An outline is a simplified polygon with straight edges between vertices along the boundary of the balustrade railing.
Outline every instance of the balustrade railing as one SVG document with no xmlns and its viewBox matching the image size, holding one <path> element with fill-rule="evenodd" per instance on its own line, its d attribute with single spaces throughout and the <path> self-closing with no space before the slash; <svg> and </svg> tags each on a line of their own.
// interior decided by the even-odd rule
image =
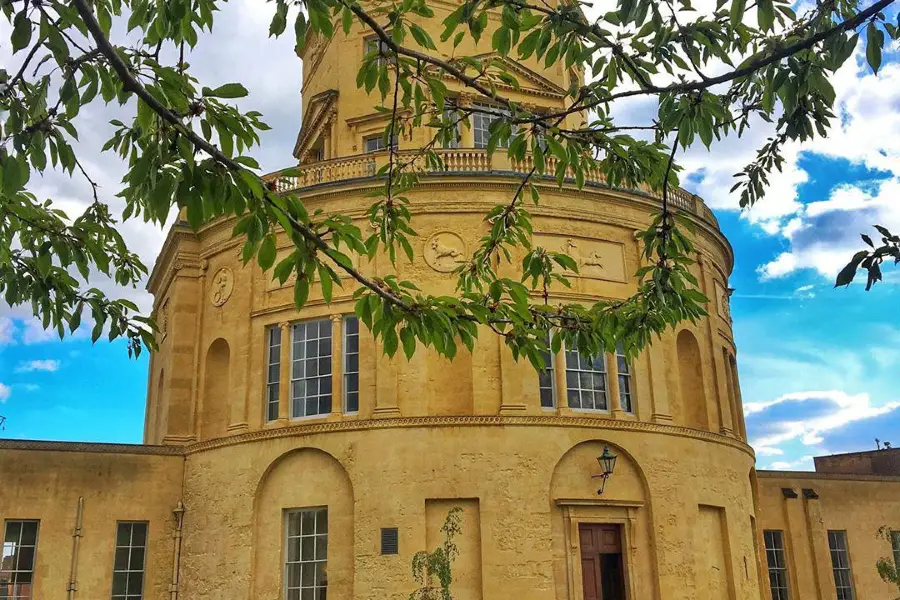
<svg viewBox="0 0 900 600">
<path fill-rule="evenodd" d="M 276 191 L 287 192 L 314 185 L 373 177 L 389 160 L 387 151 L 339 158 L 302 165 L 266 176 L 267 181 L 272 182 Z M 521 161 L 511 161 L 505 153 L 499 151 L 490 157 L 484 149 L 440 149 L 438 152 L 444 164 L 443 173 L 514 173 L 524 175 L 534 168 L 534 158 L 529 154 Z M 717 221 L 712 212 L 699 197 L 681 188 L 671 188 L 669 195 L 670 204 L 677 209 L 691 212 L 700 218 L 717 226 Z M 407 163 L 421 171 L 425 171 L 425 155 L 419 155 L 414 151 L 402 151 L 398 153 L 398 162 Z M 557 163 L 556 157 L 548 156 L 545 160 L 545 175 L 555 175 Z M 585 181 L 592 183 L 606 183 L 600 171 L 592 170 L 586 174 Z M 642 186 L 642 192 L 658 198 L 661 194 Z M 569 170 L 566 177 L 573 178 L 574 174 Z"/>
</svg>

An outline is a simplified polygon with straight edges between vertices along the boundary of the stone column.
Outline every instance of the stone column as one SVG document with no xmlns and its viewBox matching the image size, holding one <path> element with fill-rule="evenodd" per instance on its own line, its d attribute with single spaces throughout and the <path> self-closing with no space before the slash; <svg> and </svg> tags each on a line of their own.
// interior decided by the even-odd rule
<svg viewBox="0 0 900 600">
<path fill-rule="evenodd" d="M 291 366 L 292 344 L 290 323 L 281 321 L 278 325 L 281 330 L 280 365 L 278 411 L 278 416 L 277 423 L 284 424 L 288 422 L 290 418 L 291 389 Z"/>
<path fill-rule="evenodd" d="M 344 413 L 343 397 L 343 315 L 339 314 L 331 314 L 332 328 L 332 354 L 331 358 L 332 380 L 332 393 L 331 414 L 336 416 Z"/>
<path fill-rule="evenodd" d="M 818 501 L 818 497 L 813 498 L 807 497 L 807 490 L 802 490 L 804 510 L 807 524 L 808 539 L 813 566 L 813 574 L 816 585 L 817 597 L 821 600 L 836 597 L 836 589 L 833 577 L 827 531 L 825 528 Z"/>
<path fill-rule="evenodd" d="M 459 144 L 460 148 L 474 148 L 474 134 L 473 129 L 464 122 L 460 122 L 459 127 L 461 138 Z M 460 93 L 457 99 L 457 105 L 461 108 L 471 108 L 473 103 L 473 98 L 472 94 Z M 470 126 L 472 121 L 472 117 L 469 117 Z"/>
<path fill-rule="evenodd" d="M 565 355 L 565 346 L 560 351 L 553 356 L 556 392 L 556 399 L 557 409 L 561 415 L 566 414 L 571 414 L 571 410 L 568 405 L 567 398 L 566 366 Z"/>
<path fill-rule="evenodd" d="M 619 386 L 617 356 L 611 353 L 606 353 L 605 358 L 607 369 L 607 393 L 609 401 L 610 412 L 613 418 L 620 418 L 626 414 L 622 406 Z"/>
</svg>

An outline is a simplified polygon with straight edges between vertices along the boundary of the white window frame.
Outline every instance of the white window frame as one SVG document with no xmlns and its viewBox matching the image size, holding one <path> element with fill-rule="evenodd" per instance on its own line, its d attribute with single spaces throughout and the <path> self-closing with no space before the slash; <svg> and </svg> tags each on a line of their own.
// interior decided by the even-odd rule
<svg viewBox="0 0 900 600">
<path fill-rule="evenodd" d="M 359 386 L 360 364 L 359 331 L 359 319 L 354 315 L 345 315 L 342 320 L 342 381 L 343 409 L 345 414 L 355 414 L 359 412 L 360 391 Z M 356 393 L 356 405 L 355 409 L 351 410 L 349 404 L 351 390 L 349 385 L 352 380 L 355 384 L 355 389 L 352 393 Z M 356 370 L 351 372 L 348 368 L 348 357 L 352 355 L 356 355 Z M 348 340 L 352 337 L 356 337 L 356 352 L 351 352 L 348 350 L 349 346 Z M 356 332 L 351 334 L 348 330 L 348 323 L 355 322 L 356 326 Z"/>
<path fill-rule="evenodd" d="M 332 385 L 332 356 L 334 352 L 332 334 L 332 321 L 327 317 L 322 319 L 306 320 L 293 323 L 290 328 L 291 359 L 290 388 L 290 418 L 294 420 L 299 419 L 327 416 L 332 411 L 334 399 Z M 305 345 L 313 340 L 309 337 L 304 337 L 303 341 L 304 349 L 304 355 L 301 359 L 296 356 L 297 340 L 297 331 L 300 326 L 307 327 L 312 324 L 316 325 L 317 331 L 315 339 L 317 343 L 316 366 L 316 375 L 307 374 L 306 369 L 310 358 L 306 356 Z M 316 382 L 317 394 L 307 394 L 305 388 L 302 396 L 296 395 L 296 388 L 302 384 L 304 388 L 312 381 Z M 327 356 L 320 353 L 321 340 L 329 339 L 329 350 Z M 316 399 L 316 412 L 307 412 L 307 406 L 313 395 Z M 319 362 L 323 362 L 327 369 L 326 373 L 319 372 Z M 327 393 L 321 393 L 321 384 L 327 382 Z M 321 335 L 323 323 L 327 332 L 327 338 Z M 302 365 L 302 373 L 297 377 L 298 363 Z M 322 411 L 323 401 L 326 397 L 327 411 Z M 299 401 L 301 410 L 296 410 Z"/>
<path fill-rule="evenodd" d="M 265 422 L 272 422 L 278 419 L 279 415 L 280 387 L 281 385 L 280 375 L 281 365 L 281 351 L 284 340 L 284 336 L 280 326 L 275 325 L 267 329 L 267 333 L 266 360 L 267 370 L 265 418 Z M 277 335 L 279 343 L 275 344 L 273 339 Z M 274 406 L 274 414 L 272 409 Z"/>
<path fill-rule="evenodd" d="M 846 531 L 842 530 L 828 530 L 827 534 L 832 565 L 833 576 L 837 594 L 837 600 L 856 600 L 854 581 L 850 559 L 849 550 L 849 545 Z M 847 579 L 846 583 L 840 581 L 839 574 L 846 574 Z M 842 546 L 836 542 L 842 542 Z M 850 592 L 846 595 L 844 592 Z"/>
<path fill-rule="evenodd" d="M 12 592 L 8 595 L 3 597 L 12 600 L 32 600 L 35 582 L 35 570 L 40 530 L 40 520 L 32 519 L 9 519 L 4 521 L 3 540 L 2 551 L 0 551 L 0 589 L 6 588 Z M 23 531 L 26 524 L 35 524 L 34 544 L 23 544 L 24 535 Z M 22 556 L 20 552 L 22 548 L 31 548 L 31 564 L 29 568 L 22 569 L 20 563 Z M 15 541 L 8 541 L 10 525 L 19 525 L 19 533 Z M 15 563 L 11 569 L 3 569 L 2 567 L 8 557 L 15 556 Z M 28 573 L 28 582 L 24 583 L 17 581 L 24 573 Z M 26 593 L 21 592 L 21 585 L 26 586 Z"/>
<path fill-rule="evenodd" d="M 378 51 L 380 56 L 376 59 L 379 65 L 383 65 L 388 64 L 389 61 L 394 63 L 395 57 L 393 54 L 389 54 L 391 51 L 387 44 L 378 36 L 369 36 L 364 38 L 364 56 L 372 52 Z"/>
<path fill-rule="evenodd" d="M 326 506 L 291 509 L 284 512 L 284 543 L 283 600 L 301 600 L 304 590 L 313 589 L 313 599 L 319 600 L 318 590 L 327 590 L 328 510 Z M 304 514 L 312 517 L 314 525 L 312 534 L 304 533 L 303 524 Z M 326 578 L 323 586 L 315 577 L 320 565 Z M 304 578 L 304 571 L 309 567 L 305 566 L 311 564 L 312 586 Z M 295 535 L 292 531 L 291 523 L 294 516 L 301 520 Z M 324 532 L 320 531 L 319 515 L 324 515 Z M 299 569 L 299 575 L 296 579 L 291 577 L 294 568 Z M 312 557 L 306 555 L 305 550 L 312 550 Z M 324 553 L 324 560 L 319 557 L 319 553 Z"/>
<path fill-rule="evenodd" d="M 587 363 L 587 359 L 581 357 L 577 350 L 566 348 L 564 354 L 566 373 L 566 403 L 572 410 L 591 412 L 609 412 L 609 405 L 608 366 L 606 362 L 606 354 L 602 353 L 600 357 Z M 599 377 L 603 385 L 600 391 L 590 388 L 581 387 L 582 375 L 589 375 L 593 377 Z M 572 391 L 578 392 L 579 400 L 579 406 L 571 406 L 570 395 Z M 590 391 L 591 397 L 591 406 L 585 408 L 583 400 L 583 394 Z M 598 407 L 594 394 L 601 394 L 603 407 Z M 570 386 L 570 373 L 574 374 L 577 383 L 577 387 Z M 594 363 L 598 359 L 603 367 L 602 371 L 596 370 Z M 570 359 L 573 355 L 577 359 L 576 364 L 572 365 Z M 588 363 L 592 368 L 584 368 Z"/>
<path fill-rule="evenodd" d="M 111 600 L 142 600 L 144 596 L 147 555 L 147 547 L 149 532 L 149 523 L 145 521 L 118 521 L 116 525 L 116 532 L 112 580 Z M 134 526 L 144 526 L 144 539 L 142 545 L 134 545 Z M 127 550 L 126 568 L 122 569 L 117 568 L 116 559 L 119 550 Z M 129 526 L 128 538 L 128 545 L 119 545 L 119 529 L 124 526 Z M 116 575 L 125 575 L 125 593 L 116 594 Z M 140 578 L 140 591 L 136 593 L 129 589 L 132 577 L 137 574 Z M 136 550 L 141 550 L 141 558 L 139 568 L 132 564 L 132 553 Z"/>
<path fill-rule="evenodd" d="M 789 600 L 790 596 L 789 589 L 788 570 L 783 531 L 779 530 L 764 530 L 764 540 L 769 581 L 772 600 Z"/>
<path fill-rule="evenodd" d="M 382 133 L 375 135 L 368 135 L 363 138 L 363 145 L 364 153 L 371 153 L 380 152 L 388 149 L 388 145 L 385 144 L 384 137 Z M 392 135 L 392 142 L 391 146 L 396 150 L 398 146 L 397 135 Z M 369 142 L 373 142 L 376 147 L 372 148 L 369 147 Z"/>
</svg>

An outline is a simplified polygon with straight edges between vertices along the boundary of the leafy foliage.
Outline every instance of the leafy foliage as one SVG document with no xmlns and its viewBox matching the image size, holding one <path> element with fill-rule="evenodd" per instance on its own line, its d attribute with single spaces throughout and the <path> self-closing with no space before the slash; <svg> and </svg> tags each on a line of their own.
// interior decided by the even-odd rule
<svg viewBox="0 0 900 600">
<path fill-rule="evenodd" d="M 449 511 L 441 528 L 444 538 L 440 546 L 430 552 L 420 551 L 415 554 L 411 564 L 413 577 L 420 586 L 409 595 L 409 600 L 452 600 L 451 585 L 453 580 L 452 573 L 452 566 L 459 552 L 453 540 L 461 531 L 460 524 L 461 520 L 460 515 L 463 510 L 459 507 L 454 507 Z"/>
<path fill-rule="evenodd" d="M 892 583 L 896 585 L 900 588 L 900 565 L 896 564 L 893 557 L 881 557 L 876 563 L 876 569 L 881 579 L 887 583 Z M 877 532 L 876 537 L 887 542 L 892 549 L 893 535 L 898 532 L 887 526 L 881 526 Z M 894 599 L 900 600 L 900 596 Z"/>
<path fill-rule="evenodd" d="M 864 8 L 855 0 L 823 1 L 799 16 L 786 0 L 719 0 L 713 12 L 697 13 L 687 0 L 619 0 L 616 9 L 589 21 L 577 0 L 551 5 L 520 0 L 465 0 L 441 19 L 442 34 L 434 39 L 436 12 L 425 0 L 274 0 L 270 36 L 293 35 L 299 52 L 313 39 L 340 35 L 361 24 L 378 40 L 361 62 L 355 83 L 379 100 L 377 109 L 391 116 L 383 133 L 386 143 L 416 129 L 429 128 L 433 139 L 409 157 L 388 143 L 389 162 L 381 171 L 384 187 L 371 198 L 366 235 L 347 215 L 308 211 L 297 192 L 278 193 L 278 176 L 262 177 L 252 151 L 267 126 L 258 112 L 240 110 L 233 101 L 249 93 L 239 81 L 209 88 L 196 79 L 185 56 L 209 34 L 224 0 L 0 0 L 0 9 L 11 24 L 10 44 L 22 61 L 13 74 L 0 69 L 0 110 L 6 114 L 0 135 L 0 287 L 8 305 L 30 305 L 35 315 L 61 335 L 78 328 L 85 310 L 89 310 L 95 338 L 127 336 L 132 353 L 154 344 L 153 323 L 126 300 L 111 299 L 89 282 L 102 273 L 122 286 L 137 286 L 147 271 L 116 230 L 121 219 L 140 219 L 160 224 L 176 209 L 196 228 L 216 218 L 235 218 L 234 234 L 244 236 L 243 261 L 255 260 L 282 283 L 295 274 L 295 305 L 305 304 L 315 279 L 327 301 L 346 278 L 353 281 L 356 312 L 392 355 L 401 348 L 408 357 L 420 343 L 452 358 L 460 343 L 469 348 L 486 327 L 502 337 L 513 353 L 541 366 L 547 330 L 555 329 L 554 344 L 568 344 L 591 356 L 620 344 L 632 354 L 675 323 L 704 316 L 706 299 L 696 286 L 691 223 L 669 205 L 670 188 L 677 184 L 677 152 L 700 142 L 709 149 L 726 135 L 743 135 L 755 118 L 775 123 L 776 133 L 738 175 L 735 189 L 745 207 L 762 199 L 771 171 L 781 168 L 783 144 L 827 135 L 836 94 L 829 79 L 853 54 L 864 30 L 868 64 L 879 71 L 883 46 L 898 38 L 898 27 L 881 12 L 895 0 L 880 0 Z M 412 280 L 367 277 L 352 265 L 351 253 L 370 258 L 383 251 L 393 263 L 411 257 L 415 232 L 408 194 L 425 171 L 444 168 L 438 147 L 453 140 L 476 112 L 492 116 L 487 153 L 504 152 L 516 163 L 533 165 L 512 198 L 486 214 L 487 231 L 471 256 L 456 269 L 457 292 L 453 297 L 427 295 Z M 551 286 L 566 285 L 576 266 L 572 257 L 532 245 L 530 206 L 540 202 L 538 178 L 581 187 L 591 173 L 600 173 L 610 186 L 654 188 L 662 197 L 659 215 L 641 236 L 643 259 L 633 297 L 585 305 L 552 303 Z M 115 130 L 103 150 L 117 153 L 129 168 L 122 182 L 123 215 L 112 215 L 73 147 L 83 107 L 100 102 L 127 107 L 134 118 L 112 121 Z M 520 84 L 500 59 L 460 52 L 467 38 L 499 54 L 563 66 L 574 74 L 563 106 L 547 111 L 517 102 L 503 92 Z M 52 200 L 39 200 L 29 188 L 32 174 L 52 167 L 86 179 L 94 189 L 94 203 L 81 215 L 65 215 Z M 658 115 L 649 123 L 623 123 L 616 119 L 616 100 L 642 96 L 658 100 Z M 869 269 L 870 284 L 879 279 L 882 259 L 896 256 L 897 238 L 885 234 L 885 247 L 850 264 Z M 124 22 L 133 44 L 113 45 L 113 22 Z M 521 279 L 501 276 L 501 264 L 521 258 Z M 283 231 L 294 250 L 278 261 L 275 236 Z M 463 90 L 486 101 L 468 106 L 457 100 Z"/>
<path fill-rule="evenodd" d="M 867 272 L 866 291 L 870 290 L 875 283 L 882 280 L 883 276 L 881 266 L 886 261 L 892 261 L 895 265 L 900 263 L 900 236 L 892 234 L 888 229 L 882 226 L 876 225 L 875 228 L 881 236 L 881 243 L 877 247 L 870 236 L 866 234 L 861 234 L 862 241 L 870 248 L 858 251 L 837 276 L 835 287 L 849 285 L 854 279 L 858 270 L 863 269 Z"/>
</svg>

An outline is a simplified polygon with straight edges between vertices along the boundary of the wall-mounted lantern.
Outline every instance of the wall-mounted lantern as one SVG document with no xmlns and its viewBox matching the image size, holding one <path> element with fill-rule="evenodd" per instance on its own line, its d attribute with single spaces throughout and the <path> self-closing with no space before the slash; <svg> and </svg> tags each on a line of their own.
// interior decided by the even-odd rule
<svg viewBox="0 0 900 600">
<path fill-rule="evenodd" d="M 597 459 L 602 472 L 591 477 L 596 478 L 602 479 L 598 491 L 598 495 L 602 495 L 607 480 L 613 473 L 616 464 L 617 456 L 611 452 L 608 446 L 604 446 L 603 452 Z"/>
</svg>

